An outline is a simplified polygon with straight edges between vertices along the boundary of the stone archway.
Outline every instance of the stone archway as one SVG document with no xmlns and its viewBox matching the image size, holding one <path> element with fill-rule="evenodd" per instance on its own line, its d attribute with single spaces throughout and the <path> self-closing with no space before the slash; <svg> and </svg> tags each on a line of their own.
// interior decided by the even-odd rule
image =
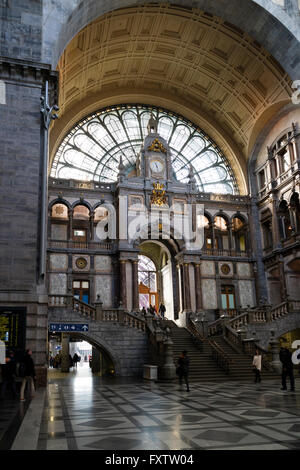
<svg viewBox="0 0 300 470">
<path fill-rule="evenodd" d="M 106 363 L 110 364 L 114 371 L 114 375 L 121 376 L 122 374 L 122 369 L 119 357 L 106 342 L 105 340 L 97 338 L 95 334 L 91 333 L 75 333 L 64 333 L 63 334 L 67 340 L 65 344 L 62 336 L 62 356 L 66 356 L 69 357 L 69 340 L 71 337 L 79 340 L 83 340 L 89 343 L 94 348 L 99 352 L 100 352 L 104 355 Z"/>
<path fill-rule="evenodd" d="M 169 248 L 166 244 L 159 240 L 151 240 L 151 239 L 142 242 L 139 246 L 140 254 L 148 257 L 155 263 L 157 270 L 157 303 L 163 302 L 166 308 L 165 316 L 169 319 L 174 320 L 175 318 L 175 312 L 177 305 L 175 292 L 174 275 L 174 258 Z"/>
<path fill-rule="evenodd" d="M 239 30 L 243 30 L 266 48 L 278 61 L 281 65 L 290 75 L 295 80 L 299 78 L 299 68 L 300 58 L 299 43 L 300 33 L 294 14 L 288 15 L 287 10 L 270 0 L 230 0 L 221 0 L 217 2 L 213 0 L 176 0 L 178 10 L 183 8 L 204 10 L 209 16 L 213 15 L 223 19 Z M 55 67 L 62 52 L 68 43 L 82 28 L 95 19 L 114 10 L 134 7 L 138 9 L 151 2 L 143 0 L 119 0 L 112 2 L 97 2 L 90 0 L 83 2 L 79 0 L 56 1 L 55 5 L 49 0 L 43 4 L 43 44 L 42 57 L 45 62 L 50 63 Z M 165 0 L 156 0 L 156 4 L 164 8 Z"/>
</svg>

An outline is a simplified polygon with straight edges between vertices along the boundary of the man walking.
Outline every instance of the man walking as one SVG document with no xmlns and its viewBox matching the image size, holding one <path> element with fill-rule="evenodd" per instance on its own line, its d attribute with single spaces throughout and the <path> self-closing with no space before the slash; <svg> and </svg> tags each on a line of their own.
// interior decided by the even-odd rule
<svg viewBox="0 0 300 470">
<path fill-rule="evenodd" d="M 20 394 L 20 401 L 25 401 L 24 395 L 26 384 L 29 383 L 30 385 L 30 392 L 31 398 L 33 398 L 35 393 L 34 378 L 35 380 L 35 369 L 34 362 L 32 358 L 32 351 L 29 349 L 27 349 L 23 360 L 24 368 L 24 375 L 21 387 Z"/>
<path fill-rule="evenodd" d="M 285 348 L 281 348 L 280 353 L 280 360 L 282 364 L 282 386 L 281 390 L 287 390 L 287 386 L 286 382 L 287 376 L 289 376 L 290 382 L 290 389 L 291 391 L 295 391 L 295 385 L 293 369 L 292 355 L 288 348 L 286 346 Z"/>
</svg>

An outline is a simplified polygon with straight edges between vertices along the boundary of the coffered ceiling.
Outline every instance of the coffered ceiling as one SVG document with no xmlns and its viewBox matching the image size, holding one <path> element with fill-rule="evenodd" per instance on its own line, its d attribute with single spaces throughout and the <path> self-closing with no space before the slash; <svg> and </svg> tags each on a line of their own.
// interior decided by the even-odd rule
<svg viewBox="0 0 300 470">
<path fill-rule="evenodd" d="M 219 18 L 195 9 L 186 9 L 165 4 L 143 6 L 118 10 L 102 16 L 79 32 L 67 46 L 60 59 L 58 66 L 60 77 L 60 119 L 53 124 L 50 146 L 52 158 L 61 140 L 70 127 L 86 114 L 104 106 L 128 102 L 160 105 L 182 115 L 204 129 L 215 140 L 229 160 L 240 184 L 241 193 L 246 192 L 245 174 L 247 158 L 260 131 L 273 114 L 290 101 L 292 92 L 290 79 L 273 57 L 247 34 Z"/>
</svg>

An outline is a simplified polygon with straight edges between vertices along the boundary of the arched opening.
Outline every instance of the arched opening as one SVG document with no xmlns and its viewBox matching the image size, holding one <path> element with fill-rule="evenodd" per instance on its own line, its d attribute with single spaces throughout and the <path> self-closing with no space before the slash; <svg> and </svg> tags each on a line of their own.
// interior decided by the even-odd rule
<svg viewBox="0 0 300 470">
<path fill-rule="evenodd" d="M 152 304 L 155 302 L 156 310 L 158 313 L 160 303 L 163 303 L 166 309 L 165 317 L 169 319 L 174 319 L 173 274 L 173 266 L 170 252 L 166 245 L 160 241 L 152 240 L 143 242 L 140 245 L 139 266 L 138 270 L 139 282 L 139 292 L 140 308 L 144 307 L 147 309 L 148 302 Z"/>
<path fill-rule="evenodd" d="M 50 212 L 51 221 L 50 222 L 50 235 L 52 240 L 62 241 L 60 240 L 66 241 L 68 238 L 68 229 L 69 221 L 68 208 L 66 204 L 62 203 L 56 203 L 52 205 Z"/>
<path fill-rule="evenodd" d="M 237 216 L 235 216 L 232 220 L 232 233 L 233 237 L 234 249 L 238 252 L 245 252 L 247 249 L 248 242 L 247 241 L 247 229 L 246 224 L 242 218 Z"/>
<path fill-rule="evenodd" d="M 139 255 L 138 268 L 139 295 L 139 305 L 140 309 L 145 308 L 146 310 L 151 307 L 154 307 L 156 312 L 158 312 L 158 303 L 157 280 L 157 269 L 153 261 L 147 256 L 143 255 Z"/>
<path fill-rule="evenodd" d="M 90 218 L 90 211 L 86 206 L 82 205 L 78 205 L 74 207 L 73 214 L 73 221 L 72 226 L 71 237 L 74 242 L 78 242 L 87 243 L 90 238 L 90 226 L 89 222 Z"/>
<path fill-rule="evenodd" d="M 289 209 L 287 201 L 283 200 L 282 200 L 279 205 L 277 213 L 279 218 L 279 230 L 281 239 L 286 239 L 290 237 L 293 233 L 293 231 Z"/>
<path fill-rule="evenodd" d="M 298 193 L 294 193 L 291 197 L 290 202 L 291 211 L 293 220 L 293 224 L 295 233 L 299 233 L 300 231 L 300 208 L 299 195 Z"/>
<path fill-rule="evenodd" d="M 225 217 L 218 215 L 217 215 L 214 220 L 214 233 L 215 249 L 220 250 L 228 250 L 230 249 L 229 242 L 228 223 Z"/>
<path fill-rule="evenodd" d="M 107 377 L 115 375 L 116 369 L 114 362 L 110 355 L 104 348 L 93 342 L 87 337 L 78 333 L 63 333 L 59 331 L 50 331 L 48 337 L 48 366 L 51 372 L 70 372 L 74 375 L 81 377 L 86 377 L 95 374 L 101 377 Z"/>
</svg>

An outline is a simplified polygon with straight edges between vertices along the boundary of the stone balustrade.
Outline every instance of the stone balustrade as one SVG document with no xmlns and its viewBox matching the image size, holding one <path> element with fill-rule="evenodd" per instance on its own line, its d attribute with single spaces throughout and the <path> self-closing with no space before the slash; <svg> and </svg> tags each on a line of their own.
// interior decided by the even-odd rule
<svg viewBox="0 0 300 470">
<path fill-rule="evenodd" d="M 137 329 L 146 332 L 146 321 L 142 318 L 137 317 L 134 313 L 127 312 L 119 308 L 103 308 L 101 303 L 97 303 L 93 306 L 74 298 L 72 295 L 48 295 L 48 308 L 63 308 L 65 309 L 70 308 L 75 312 L 79 313 L 87 319 L 109 323 L 116 323 L 124 325 L 128 327 Z"/>
</svg>

